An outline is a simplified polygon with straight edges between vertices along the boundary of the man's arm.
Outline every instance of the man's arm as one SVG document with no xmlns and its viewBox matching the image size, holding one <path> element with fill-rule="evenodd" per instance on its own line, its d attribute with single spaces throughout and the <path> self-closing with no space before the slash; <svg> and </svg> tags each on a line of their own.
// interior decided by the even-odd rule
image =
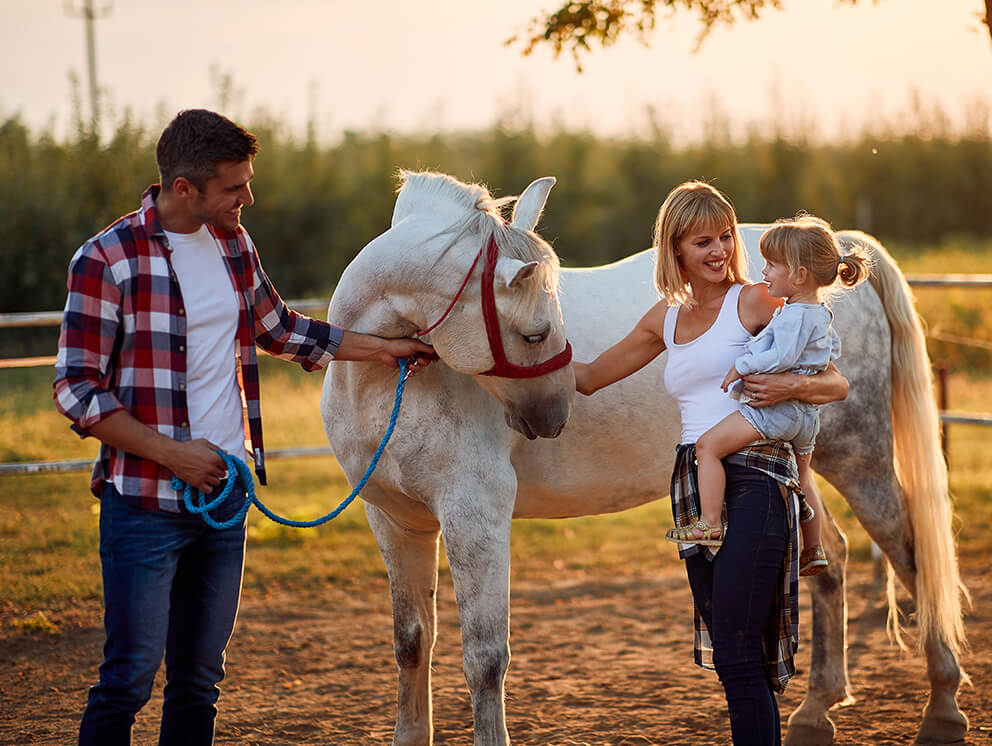
<svg viewBox="0 0 992 746">
<path fill-rule="evenodd" d="M 53 397 L 57 408 L 73 422 L 73 428 L 83 437 L 92 435 L 106 444 L 160 464 L 202 491 L 209 492 L 225 472 L 225 462 L 208 441 L 178 442 L 142 423 L 125 410 L 114 392 L 104 386 L 103 381 L 115 351 L 114 343 L 120 321 L 118 311 L 121 305 L 120 293 L 99 247 L 88 243 L 74 255 L 69 267 L 67 299 L 61 327 Z"/>
<path fill-rule="evenodd" d="M 397 367 L 399 358 L 414 358 L 411 362 L 411 373 L 437 359 L 437 356 L 432 347 L 415 339 L 403 338 L 386 338 L 346 330 L 345 329 L 334 360 L 378 362 L 391 367 Z"/>
<path fill-rule="evenodd" d="M 756 374 L 743 377 L 745 392 L 752 398 L 749 404 L 756 407 L 762 407 L 793 399 L 819 405 L 845 399 L 851 386 L 832 361 L 824 371 L 813 376 L 808 376 L 789 372 L 774 374 Z"/>
<path fill-rule="evenodd" d="M 89 433 L 108 445 L 157 463 L 169 470 L 183 481 L 205 493 L 209 493 L 225 477 L 226 463 L 218 452 L 219 448 L 207 440 L 177 441 L 142 423 L 125 410 L 119 410 L 88 427 Z"/>
</svg>

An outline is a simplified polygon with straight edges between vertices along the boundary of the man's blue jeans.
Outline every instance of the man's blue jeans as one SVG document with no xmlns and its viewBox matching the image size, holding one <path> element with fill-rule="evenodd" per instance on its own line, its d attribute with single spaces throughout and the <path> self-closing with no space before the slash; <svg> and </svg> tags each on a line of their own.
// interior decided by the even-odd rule
<svg viewBox="0 0 992 746">
<path fill-rule="evenodd" d="M 780 592 L 787 541 L 786 505 L 776 482 L 759 471 L 725 463 L 727 481 L 725 496 L 729 526 L 726 539 L 714 561 L 709 562 L 701 552 L 686 559 L 686 567 L 695 605 L 710 631 L 713 648 L 713 663 L 726 693 L 734 746 L 778 746 L 781 742 L 780 716 L 777 702 L 764 668 L 763 635 L 772 612 L 774 599 Z"/>
<path fill-rule="evenodd" d="M 150 698 L 155 676 L 165 653 L 166 681 L 159 742 L 161 746 L 212 744 L 219 683 L 224 677 L 224 651 L 232 633 L 238 608 L 244 561 L 245 523 L 221 531 L 208 527 L 199 516 L 148 511 L 127 503 L 109 481 L 102 494 L 100 521 L 100 552 L 103 574 L 106 640 L 98 684 L 91 688 L 80 730 L 80 746 L 129 744 L 136 713 Z M 213 515 L 223 521 L 235 513 L 244 501 L 244 491 L 236 490 Z"/>
</svg>

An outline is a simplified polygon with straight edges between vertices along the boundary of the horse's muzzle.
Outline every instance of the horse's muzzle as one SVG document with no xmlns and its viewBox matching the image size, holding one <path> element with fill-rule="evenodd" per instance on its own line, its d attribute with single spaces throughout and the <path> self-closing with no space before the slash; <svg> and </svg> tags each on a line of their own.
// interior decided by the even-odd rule
<svg viewBox="0 0 992 746">
<path fill-rule="evenodd" d="M 550 403 L 546 401 L 533 405 L 516 407 L 512 412 L 509 408 L 505 410 L 505 419 L 509 427 L 532 440 L 539 437 L 546 438 L 557 438 L 564 428 L 571 411 L 570 401 L 566 400 Z"/>
</svg>

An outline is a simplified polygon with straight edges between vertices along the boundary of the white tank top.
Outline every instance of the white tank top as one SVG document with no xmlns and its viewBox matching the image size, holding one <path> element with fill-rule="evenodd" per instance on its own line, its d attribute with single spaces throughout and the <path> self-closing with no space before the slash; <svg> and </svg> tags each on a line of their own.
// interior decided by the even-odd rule
<svg viewBox="0 0 992 746">
<path fill-rule="evenodd" d="M 705 432 L 725 417 L 738 410 L 739 404 L 720 388 L 723 379 L 752 336 L 739 320 L 738 301 L 743 285 L 734 283 L 726 294 L 717 317 L 712 326 L 692 341 L 682 344 L 675 343 L 674 339 L 680 306 L 668 307 L 664 322 L 663 337 L 668 353 L 664 374 L 664 385 L 678 403 L 682 422 L 682 443 L 694 443 Z"/>
</svg>

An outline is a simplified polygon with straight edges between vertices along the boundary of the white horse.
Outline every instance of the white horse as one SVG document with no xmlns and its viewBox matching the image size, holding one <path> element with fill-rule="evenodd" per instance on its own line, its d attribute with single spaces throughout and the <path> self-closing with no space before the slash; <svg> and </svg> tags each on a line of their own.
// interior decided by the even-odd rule
<svg viewBox="0 0 992 746">
<path fill-rule="evenodd" d="M 476 745 L 507 744 L 503 683 L 509 660 L 509 540 L 513 517 L 566 517 L 619 511 L 666 495 L 680 426 L 677 407 L 661 384 L 665 355 L 636 374 L 590 397 L 575 398 L 571 366 L 560 367 L 570 339 L 576 359 L 587 361 L 624 335 L 658 298 L 652 283 L 653 256 L 647 251 L 606 267 L 560 271 L 554 251 L 533 232 L 554 179 L 535 180 L 519 197 L 508 225 L 485 189 L 434 173 L 404 173 L 390 229 L 369 243 L 343 273 L 329 307 L 329 318 L 351 329 L 387 336 L 409 336 L 436 324 L 429 337 L 441 359 L 407 386 L 396 431 L 362 497 L 390 577 L 399 681 L 394 744 L 431 744 L 433 735 L 430 672 L 435 637 L 438 537 L 443 534 L 460 614 L 465 675 L 471 693 Z M 862 234 L 845 234 L 845 240 L 865 243 L 877 258 L 873 280 L 843 296 L 834 309 L 843 344 L 842 369 L 852 384 L 848 400 L 825 407 L 813 467 L 842 493 L 917 602 L 920 647 L 925 651 L 931 692 L 918 737 L 920 743 L 954 743 L 963 739 L 968 724 L 955 699 L 963 674 L 957 660 L 964 641 L 960 581 L 950 527 L 951 515 L 923 337 L 905 281 L 883 247 Z M 827 710 L 850 697 L 846 663 L 845 540 L 831 519 L 823 532 L 832 564 L 813 580 L 813 650 L 807 698 L 789 720 L 788 741 L 794 744 L 831 743 L 834 729 Z M 352 485 L 361 477 L 386 427 L 394 395 L 395 375 L 375 366 L 337 362 L 326 374 L 321 407 L 329 442 Z M 499 362 L 503 346 L 513 374 L 545 373 L 529 379 L 483 375 Z M 478 258 L 493 236 L 500 252 L 486 274 Z M 486 328 L 482 307 L 491 286 L 498 323 Z M 760 228 L 744 230 L 753 258 Z"/>
</svg>

